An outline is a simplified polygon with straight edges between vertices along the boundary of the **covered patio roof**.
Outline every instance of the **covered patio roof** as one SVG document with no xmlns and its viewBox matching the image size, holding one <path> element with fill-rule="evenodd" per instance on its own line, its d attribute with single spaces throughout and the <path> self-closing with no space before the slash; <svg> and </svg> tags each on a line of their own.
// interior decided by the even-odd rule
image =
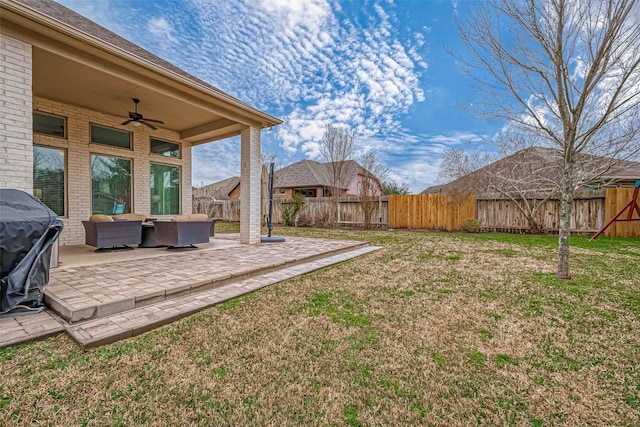
<svg viewBox="0 0 640 427">
<path fill-rule="evenodd" d="M 239 135 L 242 128 L 249 126 L 260 129 L 281 124 L 281 120 L 265 113 L 227 94 L 85 18 L 50 0 L 0 0 L 1 10 L 0 16 L 3 33 L 30 43 L 33 47 L 33 95 L 107 114 L 127 118 L 127 112 L 133 110 L 132 98 L 140 98 L 139 113 L 164 121 L 162 127 L 177 132 L 181 138 L 195 145 Z"/>
</svg>

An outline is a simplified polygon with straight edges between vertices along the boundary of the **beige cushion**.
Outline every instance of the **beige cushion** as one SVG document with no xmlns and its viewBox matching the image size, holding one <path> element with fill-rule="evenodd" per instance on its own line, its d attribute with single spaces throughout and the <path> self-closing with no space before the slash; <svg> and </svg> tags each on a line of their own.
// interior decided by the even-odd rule
<svg viewBox="0 0 640 427">
<path fill-rule="evenodd" d="M 89 219 L 89 221 L 94 222 L 113 222 L 113 218 L 111 216 L 100 214 L 93 214 Z"/>
<path fill-rule="evenodd" d="M 191 220 L 196 221 L 201 221 L 209 219 L 207 214 L 191 214 L 187 216 L 189 216 Z"/>
<path fill-rule="evenodd" d="M 172 216 L 172 221 L 178 222 L 191 221 L 191 218 L 188 216 L 190 215 L 177 215 L 173 217 Z"/>
<path fill-rule="evenodd" d="M 128 221 L 145 221 L 146 217 L 146 216 L 142 214 L 131 213 L 127 213 L 125 214 L 118 214 L 113 216 L 113 219 L 125 219 Z"/>
</svg>

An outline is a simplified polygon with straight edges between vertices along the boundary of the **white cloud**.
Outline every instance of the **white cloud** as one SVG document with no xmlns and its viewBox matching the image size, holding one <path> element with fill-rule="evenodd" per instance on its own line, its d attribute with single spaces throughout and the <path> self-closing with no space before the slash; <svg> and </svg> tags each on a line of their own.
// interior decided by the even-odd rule
<svg viewBox="0 0 640 427">
<path fill-rule="evenodd" d="M 257 4 L 241 1 L 214 7 L 206 0 L 191 0 L 198 12 L 199 28 L 215 28 L 215 32 L 198 35 L 205 39 L 208 56 L 215 59 L 215 83 L 223 89 L 260 108 L 269 105 L 272 113 L 279 115 L 286 123 L 278 129 L 280 147 L 291 153 L 310 155 L 317 153 L 313 141 L 320 139 L 326 122 L 346 125 L 357 131 L 359 135 L 384 134 L 388 128 L 399 129 L 401 116 L 415 103 L 426 99 L 419 78 L 426 65 L 416 49 L 424 40 L 411 33 L 411 40 L 400 40 L 394 25 L 393 8 L 375 3 L 372 10 L 364 8 L 366 16 L 358 21 L 352 16 L 347 17 L 337 3 L 320 0 L 310 0 L 299 2 L 280 0 L 263 0 Z M 244 15 L 242 21 L 233 18 Z M 216 43 L 219 38 L 225 43 Z"/>
<path fill-rule="evenodd" d="M 297 28 L 304 27 L 316 33 L 323 24 L 325 19 L 330 13 L 330 7 L 327 1 L 323 0 L 262 0 L 259 5 L 265 13 L 270 14 L 274 21 L 282 25 L 286 32 L 295 36 Z"/>
<path fill-rule="evenodd" d="M 484 141 L 486 140 L 486 136 L 468 132 L 459 131 L 457 132 L 453 132 L 446 135 L 433 135 L 428 137 L 428 141 L 433 143 L 442 144 L 446 146 L 451 146 L 471 143 Z"/>
<path fill-rule="evenodd" d="M 161 43 L 176 43 L 179 41 L 173 36 L 174 30 L 171 24 L 163 17 L 149 19 L 147 26 L 147 30 L 157 37 Z"/>
<path fill-rule="evenodd" d="M 192 149 L 193 185 L 198 186 L 202 184 L 208 184 L 233 176 L 240 176 L 240 145 L 239 138 L 233 138 L 197 146 Z"/>
<path fill-rule="evenodd" d="M 138 44 L 159 54 L 176 65 L 248 103 L 283 119 L 284 123 L 263 139 L 263 148 L 279 146 L 292 161 L 304 157 L 320 159 L 318 146 L 327 123 L 347 126 L 356 131 L 358 144 L 365 146 L 384 146 L 390 151 L 411 139 L 401 123 L 415 103 L 425 101 L 421 78 L 428 65 L 423 56 L 429 27 L 403 34 L 399 29 L 393 2 L 384 0 L 375 0 L 368 6 L 331 0 L 239 0 L 228 2 L 209 0 L 187 0 L 182 2 L 146 3 L 144 8 L 150 18 L 146 24 L 147 31 L 139 31 L 140 17 L 111 6 L 112 13 L 101 12 L 101 23 Z M 195 147 L 193 157 L 194 183 L 218 180 L 238 173 L 239 153 L 236 144 L 223 141 Z M 87 10 L 103 3 L 66 0 L 74 3 L 77 10 Z"/>
</svg>

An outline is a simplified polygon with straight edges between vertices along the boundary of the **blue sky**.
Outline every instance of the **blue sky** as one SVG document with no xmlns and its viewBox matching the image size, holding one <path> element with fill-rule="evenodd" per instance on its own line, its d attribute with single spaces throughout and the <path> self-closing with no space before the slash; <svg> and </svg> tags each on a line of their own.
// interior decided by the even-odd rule
<svg viewBox="0 0 640 427">
<path fill-rule="evenodd" d="M 467 14 L 474 0 L 375 0 L 371 1 L 305 0 L 57 0 L 61 3 L 230 94 L 266 112 L 284 120 L 284 124 L 262 134 L 262 151 L 276 155 L 276 162 L 284 166 L 302 159 L 323 160 L 318 151 L 326 123 L 347 126 L 356 132 L 356 148 L 359 154 L 374 148 L 381 163 L 389 168 L 391 178 L 417 192 L 436 182 L 441 153 L 451 146 L 474 147 L 500 130 L 500 123 L 477 120 L 459 108 L 460 104 L 469 104 L 474 95 L 472 82 L 461 73 L 454 58 L 445 51 L 445 44 L 462 54 L 453 14 Z M 239 141 L 233 138 L 196 147 L 193 154 L 193 185 L 207 184 L 239 173 Z"/>
</svg>

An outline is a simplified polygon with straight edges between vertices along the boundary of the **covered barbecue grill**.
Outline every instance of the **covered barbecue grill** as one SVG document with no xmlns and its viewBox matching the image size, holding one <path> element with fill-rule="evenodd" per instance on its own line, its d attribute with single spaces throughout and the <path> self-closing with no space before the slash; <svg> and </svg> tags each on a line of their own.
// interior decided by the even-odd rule
<svg viewBox="0 0 640 427">
<path fill-rule="evenodd" d="M 52 248 L 63 228 L 63 221 L 37 198 L 23 191 L 12 189 L 0 189 L 0 315 L 15 315 L 28 312 L 37 312 L 44 308 L 41 288 L 48 283 Z"/>
</svg>

